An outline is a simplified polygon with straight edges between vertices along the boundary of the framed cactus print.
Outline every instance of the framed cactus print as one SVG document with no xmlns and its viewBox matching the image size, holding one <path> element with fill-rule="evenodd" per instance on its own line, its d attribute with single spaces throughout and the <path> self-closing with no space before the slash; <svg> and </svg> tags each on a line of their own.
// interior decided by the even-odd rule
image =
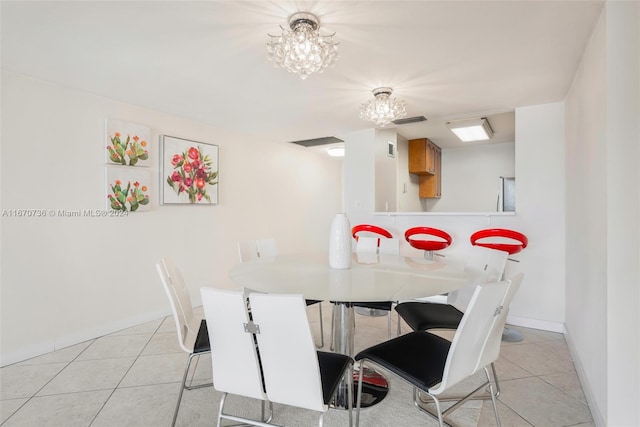
<svg viewBox="0 0 640 427">
<path fill-rule="evenodd" d="M 218 203 L 218 179 L 219 149 L 217 145 L 193 141 L 161 134 L 160 138 L 161 148 L 161 174 L 160 191 L 162 204 L 192 204 L 209 205 Z"/>
<path fill-rule="evenodd" d="M 107 210 L 125 213 L 147 211 L 151 209 L 151 203 L 153 199 L 151 192 L 152 175 L 150 170 L 142 168 L 134 168 L 122 166 L 106 166 L 106 194 Z"/>
<path fill-rule="evenodd" d="M 143 167 L 149 165 L 151 128 L 145 125 L 129 122 L 123 120 L 107 118 L 105 121 L 105 127 L 106 163 L 115 165 Z"/>
</svg>

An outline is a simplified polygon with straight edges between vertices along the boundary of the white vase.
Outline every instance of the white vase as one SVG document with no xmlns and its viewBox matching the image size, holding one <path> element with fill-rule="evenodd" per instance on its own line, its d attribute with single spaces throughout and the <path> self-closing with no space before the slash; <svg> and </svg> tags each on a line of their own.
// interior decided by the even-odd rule
<svg viewBox="0 0 640 427">
<path fill-rule="evenodd" d="M 340 213 L 335 216 L 332 222 L 330 233 L 329 248 L 329 263 L 331 268 L 338 269 L 347 269 L 350 267 L 352 254 L 351 237 L 351 226 L 345 213 Z"/>
</svg>

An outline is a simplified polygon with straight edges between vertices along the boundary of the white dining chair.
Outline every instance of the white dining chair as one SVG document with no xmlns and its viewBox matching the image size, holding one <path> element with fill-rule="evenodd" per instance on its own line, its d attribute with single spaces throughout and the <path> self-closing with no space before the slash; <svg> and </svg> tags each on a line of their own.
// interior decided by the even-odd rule
<svg viewBox="0 0 640 427">
<path fill-rule="evenodd" d="M 180 271 L 175 265 L 172 259 L 168 257 L 164 257 L 155 265 L 170 303 L 176 327 L 179 347 L 189 355 L 184 372 L 180 390 L 171 425 L 175 425 L 184 389 L 191 390 L 211 386 L 212 383 L 187 386 L 186 382 L 191 364 L 194 357 L 210 352 L 210 345 L 206 322 L 202 317 L 195 315 L 191 303 L 191 299 Z"/>
<path fill-rule="evenodd" d="M 417 408 L 437 418 L 440 426 L 444 426 L 444 417 L 458 408 L 477 393 L 488 388 L 493 406 L 496 425 L 500 426 L 493 383 L 488 368 L 499 356 L 502 334 L 510 301 L 523 278 L 520 276 L 511 281 L 484 283 L 476 286 L 470 302 L 451 342 L 439 336 L 423 331 L 415 331 L 361 351 L 355 358 L 361 362 L 361 369 L 367 364 L 380 365 L 414 387 L 414 402 Z M 440 398 L 454 386 L 479 371 L 483 370 L 486 378 L 486 382 L 443 412 Z M 436 406 L 436 414 L 430 413 L 420 405 L 419 396 L 422 393 L 430 396 Z M 359 380 L 358 389 L 356 424 L 358 423 L 362 392 L 362 384 Z"/>
<path fill-rule="evenodd" d="M 378 253 L 381 255 L 399 255 L 400 251 L 400 240 L 397 238 L 380 238 L 379 240 Z"/>
<path fill-rule="evenodd" d="M 277 256 L 278 255 L 278 251 L 276 242 L 274 238 L 264 238 L 256 240 L 256 246 L 257 254 L 258 258 L 262 258 L 266 257 Z"/>
<path fill-rule="evenodd" d="M 351 389 L 353 359 L 346 355 L 316 351 L 306 313 L 306 306 L 302 295 L 285 295 L 250 293 L 248 305 L 246 294 L 241 291 L 224 290 L 204 287 L 201 292 L 207 322 L 212 325 L 209 335 L 212 346 L 212 365 L 215 389 L 223 393 L 219 406 L 217 426 L 226 420 L 257 426 L 268 426 L 273 412 L 273 402 L 321 412 L 319 426 L 341 380 L 345 380 Z M 271 414 L 267 420 L 258 420 L 250 419 L 246 414 L 225 412 L 225 402 L 229 394 L 248 397 L 269 403 Z M 349 425 L 352 424 L 351 407 L 352 397 L 349 393 Z"/>
<path fill-rule="evenodd" d="M 257 259 L 277 256 L 278 254 L 277 244 L 274 238 L 262 238 L 262 239 L 243 241 L 238 242 L 238 249 L 240 257 L 240 262 L 252 261 Z M 318 306 L 320 333 L 320 342 L 317 346 L 320 348 L 324 347 L 324 330 L 323 323 L 322 300 L 317 300 L 307 299 L 305 301 L 307 306 L 316 305 Z"/>
<path fill-rule="evenodd" d="M 395 238 L 383 238 L 362 236 L 358 238 L 356 245 L 356 255 L 361 263 L 374 263 L 378 262 L 378 254 L 380 253 L 384 255 L 399 254 L 399 240 Z M 388 330 L 388 337 L 391 338 L 391 312 L 393 307 L 394 301 L 376 301 L 374 302 L 354 302 L 353 305 L 359 314 L 371 316 L 375 314 L 379 316 L 381 312 L 387 316 Z"/>
<path fill-rule="evenodd" d="M 438 302 L 428 301 L 418 301 L 404 302 L 397 305 L 395 309 L 398 314 L 414 331 L 421 330 L 446 329 L 457 329 L 462 319 L 464 313 L 478 284 L 496 282 L 502 278 L 507 259 L 508 253 L 475 245 L 471 250 L 469 259 L 465 268 L 468 278 L 467 284 L 463 288 L 449 293 L 447 302 L 443 304 Z M 495 365 L 491 364 L 496 386 L 496 397 L 500 394 L 500 388 Z"/>
<path fill-rule="evenodd" d="M 243 396 L 259 400 L 263 402 L 269 402 L 263 387 L 262 372 L 254 335 L 251 328 L 253 324 L 247 310 L 247 304 L 246 297 L 242 291 L 231 291 L 202 287 L 201 292 L 205 316 L 210 326 L 208 330 L 210 340 L 212 347 L 211 356 L 214 388 L 223 393 L 219 407 L 217 425 L 220 426 L 223 419 L 244 423 L 248 421 L 244 417 L 224 413 L 224 406 L 228 394 Z"/>
<path fill-rule="evenodd" d="M 256 336 L 262 364 L 266 393 L 271 402 L 294 406 L 320 412 L 319 426 L 323 426 L 323 419 L 342 380 L 346 385 L 346 401 L 349 412 L 349 426 L 352 425 L 352 399 L 353 359 L 346 355 L 315 350 L 302 295 L 266 294 L 251 293 L 249 297 L 252 314 L 256 329 Z"/>
<path fill-rule="evenodd" d="M 243 241 L 238 241 L 237 244 L 238 253 L 240 262 L 256 261 L 258 252 L 257 249 L 257 242 L 254 240 L 245 240 Z"/>
</svg>

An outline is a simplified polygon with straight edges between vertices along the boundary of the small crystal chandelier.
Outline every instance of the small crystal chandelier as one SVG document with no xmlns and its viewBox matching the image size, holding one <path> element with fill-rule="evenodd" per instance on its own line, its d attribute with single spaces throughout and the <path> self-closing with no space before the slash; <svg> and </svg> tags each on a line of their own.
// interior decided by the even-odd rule
<svg viewBox="0 0 640 427">
<path fill-rule="evenodd" d="M 388 87 L 380 87 L 372 91 L 375 98 L 362 105 L 360 111 L 360 118 L 366 120 L 374 122 L 378 127 L 383 127 L 392 121 L 406 116 L 405 104 L 403 100 L 399 100 L 391 97 L 393 90 Z"/>
<path fill-rule="evenodd" d="M 301 12 L 292 15 L 289 19 L 290 31 L 281 26 L 282 34 L 278 36 L 267 34 L 271 38 L 267 45 L 267 53 L 268 59 L 274 61 L 274 66 L 284 68 L 290 72 L 297 73 L 303 81 L 311 74 L 317 72 L 321 73 L 326 68 L 334 63 L 338 56 L 337 43 L 333 41 L 334 34 L 322 36 L 319 32 L 319 19 L 311 13 Z"/>
</svg>

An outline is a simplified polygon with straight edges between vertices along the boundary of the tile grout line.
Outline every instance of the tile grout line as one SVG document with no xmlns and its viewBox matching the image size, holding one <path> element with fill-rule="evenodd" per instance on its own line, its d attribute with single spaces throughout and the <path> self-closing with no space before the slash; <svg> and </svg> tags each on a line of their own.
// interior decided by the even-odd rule
<svg viewBox="0 0 640 427">
<path fill-rule="evenodd" d="M 555 389 L 560 391 L 564 395 L 573 400 L 586 406 L 590 413 L 589 407 L 578 399 L 572 396 L 542 378 L 545 375 L 551 375 L 554 373 L 548 374 L 537 375 L 532 373 L 528 370 L 521 366 L 517 363 L 511 360 L 506 356 L 505 359 L 512 363 L 531 375 L 530 377 L 522 377 L 525 378 L 535 378 L 551 386 Z M 505 402 L 498 398 L 499 401 L 508 408 L 519 417 L 529 424 L 535 427 L 535 424 L 531 423 L 526 417 L 511 407 Z M 555 340 L 547 340 L 533 343 L 527 343 L 533 345 L 540 347 L 540 343 L 546 343 Z M 503 382 L 512 381 L 516 379 L 512 379 L 510 380 L 506 380 Z M 568 371 L 555 372 L 558 373 L 563 373 Z M 501 353 L 500 357 L 504 357 Z M 512 345 L 518 345 L 517 343 Z"/>
<path fill-rule="evenodd" d="M 74 358 L 67 362 L 65 366 L 48 381 L 44 384 L 30 396 L 28 397 L 26 401 L 9 416 L 0 426 L 4 425 L 7 422 L 16 414 L 28 403 L 34 398 L 38 397 L 37 394 L 41 391 L 49 384 L 59 375 L 68 368 L 71 363 L 73 362 L 92 345 L 98 338 L 91 340 L 92 342 L 79 352 Z"/>
<path fill-rule="evenodd" d="M 538 376 L 539 379 L 547 384 L 551 386 L 555 389 L 559 391 L 563 394 L 568 398 L 576 401 L 576 402 L 588 407 L 588 403 L 576 397 L 571 395 L 565 391 L 561 389 L 552 383 L 549 382 L 545 380 L 542 376 Z M 544 374 L 547 375 L 554 375 L 552 374 Z M 565 372 L 561 372 L 559 373 L 563 373 Z"/>
<path fill-rule="evenodd" d="M 91 427 L 101 412 L 112 397 L 119 386 L 135 364 L 141 356 L 142 352 L 146 349 L 150 342 L 156 334 L 164 322 L 167 317 L 163 317 L 163 319 L 151 335 L 147 342 L 138 353 L 133 362 L 113 389 L 107 398 L 99 409 L 93 417 L 89 423 L 87 427 Z"/>
</svg>

